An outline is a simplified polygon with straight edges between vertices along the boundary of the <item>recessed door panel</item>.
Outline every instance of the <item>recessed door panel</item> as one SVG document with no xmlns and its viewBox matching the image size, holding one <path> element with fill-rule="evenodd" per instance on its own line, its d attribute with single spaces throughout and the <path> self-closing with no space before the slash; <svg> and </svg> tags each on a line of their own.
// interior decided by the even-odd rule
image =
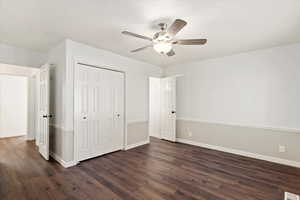
<svg viewBox="0 0 300 200">
<path fill-rule="evenodd" d="M 102 150 L 101 139 L 101 134 L 100 127 L 102 126 L 101 117 L 101 113 L 100 109 L 101 107 L 101 103 L 102 103 L 100 99 L 101 91 L 102 75 L 100 70 L 96 68 L 91 68 L 90 66 L 89 89 L 89 94 L 90 98 L 88 111 L 89 115 L 90 128 L 89 133 L 91 137 L 90 136 L 91 155 L 101 155 Z"/>
</svg>

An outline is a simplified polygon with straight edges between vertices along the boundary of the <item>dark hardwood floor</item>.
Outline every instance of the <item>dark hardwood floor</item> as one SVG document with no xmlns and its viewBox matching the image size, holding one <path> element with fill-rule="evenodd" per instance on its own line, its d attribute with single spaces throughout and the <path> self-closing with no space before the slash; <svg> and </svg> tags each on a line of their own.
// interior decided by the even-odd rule
<svg viewBox="0 0 300 200">
<path fill-rule="evenodd" d="M 103 200 L 118 199 L 127 199 L 140 200 L 144 199 L 167 200 L 255 200 L 283 200 L 284 190 L 300 194 L 300 169 L 280 165 L 230 154 L 182 144 L 171 143 L 152 138 L 150 144 L 127 151 L 122 151 L 110 154 L 83 162 L 75 167 L 65 169 L 53 160 L 49 162 L 44 161 L 37 151 L 33 142 L 27 142 L 22 138 L 13 138 L 9 139 L 0 139 L 0 200 L 16 200 L 29 199 L 46 200 L 50 199 L 65 200 L 77 199 L 86 200 L 99 199 Z"/>
</svg>

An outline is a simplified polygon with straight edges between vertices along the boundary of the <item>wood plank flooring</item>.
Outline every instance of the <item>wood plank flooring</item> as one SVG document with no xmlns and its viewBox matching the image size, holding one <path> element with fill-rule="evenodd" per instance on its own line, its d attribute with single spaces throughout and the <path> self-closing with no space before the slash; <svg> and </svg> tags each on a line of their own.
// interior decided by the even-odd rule
<svg viewBox="0 0 300 200">
<path fill-rule="evenodd" d="M 283 200 L 284 191 L 287 191 L 300 194 L 300 169 L 285 166 L 230 154 L 188 145 L 172 143 L 152 138 L 150 144 L 127 151 L 122 151 L 110 154 L 83 162 L 75 167 L 65 169 L 53 160 L 44 161 L 37 151 L 33 142 L 26 142 L 21 136 L 20 138 L 0 139 L 0 200 L 26 200 L 30 199 L 43 200 L 78 200 L 109 200 L 113 199 L 118 200 L 124 199 L 141 200 L 145 199 L 164 200 Z"/>
</svg>

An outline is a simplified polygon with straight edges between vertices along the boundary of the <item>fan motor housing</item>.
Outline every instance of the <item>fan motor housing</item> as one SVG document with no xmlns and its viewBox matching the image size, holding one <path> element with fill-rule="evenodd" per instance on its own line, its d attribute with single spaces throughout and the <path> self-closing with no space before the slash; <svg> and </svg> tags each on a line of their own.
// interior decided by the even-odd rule
<svg viewBox="0 0 300 200">
<path fill-rule="evenodd" d="M 159 23 L 158 26 L 160 27 L 161 31 L 165 31 L 167 27 L 167 24 L 165 23 Z"/>
<path fill-rule="evenodd" d="M 153 41 L 156 42 L 168 42 L 172 39 L 168 34 L 167 32 L 163 31 L 156 33 L 153 38 Z"/>
</svg>

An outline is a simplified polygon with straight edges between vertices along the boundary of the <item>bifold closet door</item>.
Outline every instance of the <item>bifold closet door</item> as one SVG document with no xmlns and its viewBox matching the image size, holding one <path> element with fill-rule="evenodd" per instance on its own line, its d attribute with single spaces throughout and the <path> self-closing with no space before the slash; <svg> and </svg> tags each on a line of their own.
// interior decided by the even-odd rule
<svg viewBox="0 0 300 200">
<path fill-rule="evenodd" d="M 124 115 L 124 75 L 123 73 L 81 65 L 77 65 L 76 73 L 75 108 L 75 116 L 77 139 L 78 157 L 79 161 L 87 159 L 122 149 L 123 145 Z"/>
</svg>

